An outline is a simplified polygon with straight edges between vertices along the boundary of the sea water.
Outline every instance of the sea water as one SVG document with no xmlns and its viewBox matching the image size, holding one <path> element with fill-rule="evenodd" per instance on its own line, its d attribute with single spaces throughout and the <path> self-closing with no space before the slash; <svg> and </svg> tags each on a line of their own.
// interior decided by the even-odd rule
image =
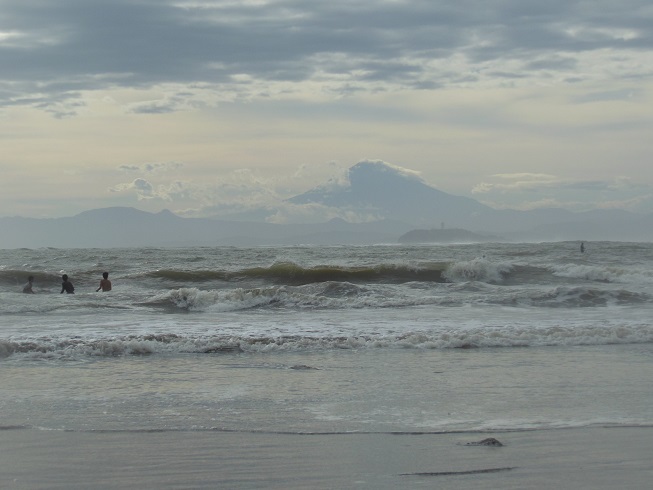
<svg viewBox="0 0 653 490">
<path fill-rule="evenodd" d="M 653 245 L 645 243 L 592 242 L 581 253 L 577 242 L 517 244 L 397 245 L 318 247 L 87 249 L 0 250 L 0 429 L 16 431 L 119 432 L 139 433 L 162 432 L 333 436 L 337 434 L 476 434 L 592 427 L 651 427 L 653 416 Z M 95 292 L 105 270 L 114 286 L 111 292 Z M 75 285 L 75 295 L 60 294 L 64 272 Z M 34 276 L 34 296 L 20 292 L 29 275 Z"/>
</svg>

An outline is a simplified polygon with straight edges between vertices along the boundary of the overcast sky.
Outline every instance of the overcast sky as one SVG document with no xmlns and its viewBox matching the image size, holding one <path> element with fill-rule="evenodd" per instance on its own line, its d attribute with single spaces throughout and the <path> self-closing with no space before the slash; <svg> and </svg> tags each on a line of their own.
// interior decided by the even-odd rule
<svg viewBox="0 0 653 490">
<path fill-rule="evenodd" d="M 166 208 L 181 215 L 198 216 L 270 206 L 325 182 L 342 182 L 347 169 L 363 159 L 379 159 L 418 173 L 426 183 L 446 192 L 472 197 L 494 207 L 527 209 L 554 205 L 576 210 L 610 207 L 653 213 L 653 4 L 648 0 L 451 0 L 0 0 L 0 216 L 59 217 L 106 206 L 132 206 L 152 212 Z M 288 208 L 276 220 L 299 219 L 304 211 Z"/>
</svg>

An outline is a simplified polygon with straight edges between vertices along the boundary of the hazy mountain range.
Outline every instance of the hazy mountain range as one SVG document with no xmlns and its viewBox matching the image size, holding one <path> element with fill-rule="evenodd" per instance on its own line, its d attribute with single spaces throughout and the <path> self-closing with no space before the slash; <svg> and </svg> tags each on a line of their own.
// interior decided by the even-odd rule
<svg viewBox="0 0 653 490">
<path fill-rule="evenodd" d="M 150 213 L 131 208 L 106 208 L 87 211 L 72 217 L 49 219 L 10 217 L 0 218 L 0 248 L 39 247 L 128 247 L 138 246 L 231 245 L 241 246 L 256 245 L 397 243 L 400 236 L 416 229 L 427 231 L 451 228 L 467 230 L 473 234 L 458 233 L 462 237 L 485 236 L 510 241 L 605 240 L 638 241 L 653 241 L 653 215 L 641 215 L 618 210 L 598 210 L 576 214 L 562 209 L 540 209 L 531 211 L 495 210 L 470 198 L 452 195 L 429 186 L 416 175 L 380 162 L 364 161 L 350 168 L 348 185 L 324 185 L 287 200 L 295 206 L 318 204 L 360 216 L 374 217 L 374 221 L 350 223 L 338 218 L 325 223 L 283 225 L 260 222 L 249 222 L 211 218 L 182 218 L 168 211 Z M 421 232 L 411 236 L 424 236 L 426 241 L 435 240 L 443 234 Z"/>
</svg>

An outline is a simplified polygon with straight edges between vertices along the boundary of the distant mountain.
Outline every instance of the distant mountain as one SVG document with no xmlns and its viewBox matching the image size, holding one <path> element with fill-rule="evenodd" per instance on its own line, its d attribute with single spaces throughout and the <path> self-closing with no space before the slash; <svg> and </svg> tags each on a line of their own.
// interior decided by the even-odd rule
<svg viewBox="0 0 653 490">
<path fill-rule="evenodd" d="M 287 200 L 294 204 L 303 204 L 316 203 L 357 213 L 375 215 L 381 218 L 405 221 L 415 225 L 468 222 L 476 215 L 487 213 L 493 210 L 473 199 L 445 193 L 428 185 L 415 175 L 389 165 L 380 161 L 362 161 L 350 168 L 349 173 L 348 185 L 330 186 L 321 186 Z"/>
<path fill-rule="evenodd" d="M 208 218 L 182 218 L 167 210 L 152 214 L 124 206 L 86 211 L 72 217 L 53 219 L 37 219 L 14 217 L 0 218 L 0 248 L 75 247 L 212 246 L 232 245 L 237 246 L 315 244 L 351 244 L 396 243 L 402 236 L 401 241 L 450 242 L 480 241 L 490 235 L 503 237 L 508 241 L 608 240 L 633 241 L 653 241 L 653 215 L 640 215 L 618 210 L 598 210 L 582 213 L 575 213 L 561 209 L 539 209 L 530 211 L 495 210 L 470 198 L 448 194 L 428 185 L 413 173 L 379 161 L 363 161 L 350 168 L 348 184 L 320 186 L 288 200 L 298 206 L 320 204 L 344 216 L 374 217 L 372 221 L 352 222 L 336 219 L 327 222 L 307 224 L 275 224 L 251 220 L 255 213 L 248 216 L 249 221 Z"/>
<path fill-rule="evenodd" d="M 410 225 L 386 220 L 367 223 L 349 223 L 343 220 L 335 220 L 325 223 L 298 225 L 281 225 L 266 223 L 224 221 L 207 218 L 182 218 L 167 210 L 156 213 L 150 213 L 127 207 L 115 207 L 86 211 L 72 217 L 54 219 L 0 218 L 0 248 L 37 248 L 41 247 L 70 248 L 185 246 L 254 246 L 258 245 L 343 244 L 396 243 L 397 237 L 410 229 Z"/>
<path fill-rule="evenodd" d="M 644 216 L 622 210 L 595 210 L 582 213 L 576 213 L 560 208 L 545 208 L 526 211 L 516 210 L 497 210 L 484 205 L 473 199 L 449 194 L 431 187 L 413 173 L 393 166 L 381 161 L 362 161 L 350 168 L 348 183 L 339 185 L 323 185 L 290 199 L 290 203 L 301 204 L 315 203 L 336 208 L 354 215 L 372 215 L 378 218 L 393 219 L 412 224 L 414 228 L 444 229 L 452 228 L 465 229 L 481 235 L 501 235 L 510 240 L 529 241 L 583 240 L 607 240 L 648 241 L 653 240 L 653 215 Z"/>
</svg>

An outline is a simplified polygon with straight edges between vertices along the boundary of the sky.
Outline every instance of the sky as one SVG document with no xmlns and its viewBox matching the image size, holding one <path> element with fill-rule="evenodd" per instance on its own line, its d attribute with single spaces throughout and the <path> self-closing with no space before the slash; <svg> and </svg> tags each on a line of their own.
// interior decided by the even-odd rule
<svg viewBox="0 0 653 490">
<path fill-rule="evenodd" d="M 0 0 L 0 216 L 52 218 L 110 206 L 132 206 L 152 213 L 166 208 L 182 216 L 213 216 L 275 208 L 274 222 L 294 222 L 333 217 L 337 211 L 289 205 L 283 200 L 325 183 L 346 185 L 347 169 L 363 160 L 380 160 L 414 173 L 430 185 L 448 193 L 470 197 L 496 208 L 561 207 L 575 211 L 612 207 L 642 213 L 653 213 L 653 4 L 648 0 L 452 0 Z"/>
</svg>

